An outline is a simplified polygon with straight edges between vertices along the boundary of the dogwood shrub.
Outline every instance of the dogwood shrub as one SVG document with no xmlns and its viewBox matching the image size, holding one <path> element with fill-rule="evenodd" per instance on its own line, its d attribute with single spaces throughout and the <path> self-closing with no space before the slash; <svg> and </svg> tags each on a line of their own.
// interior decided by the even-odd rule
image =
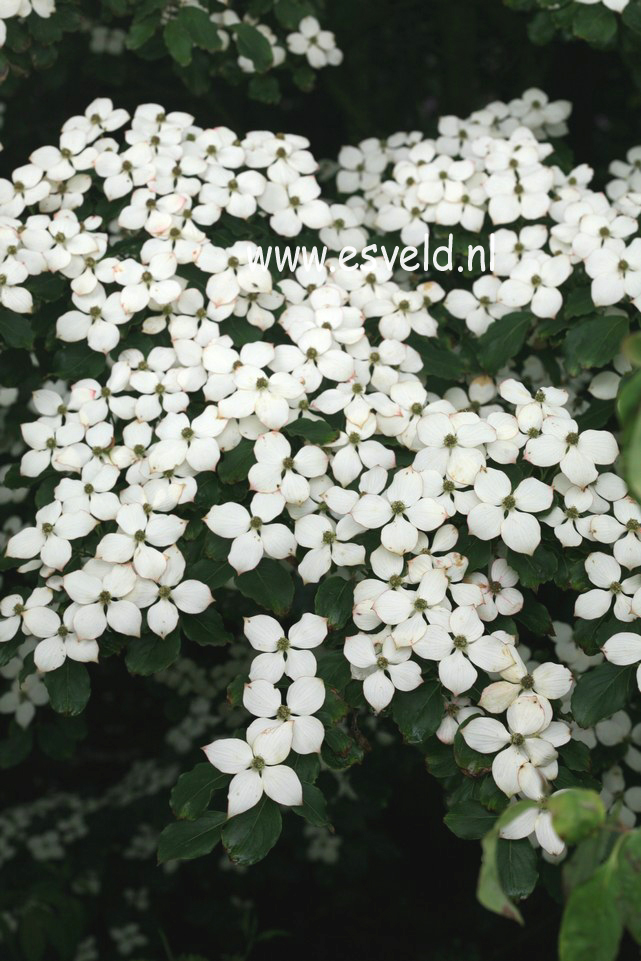
<svg viewBox="0 0 641 961">
<path fill-rule="evenodd" d="M 16 737 L 46 698 L 63 715 L 82 713 L 103 659 L 120 656 L 133 675 L 166 671 L 185 649 L 197 661 L 199 646 L 227 646 L 250 661 L 228 687 L 229 703 L 244 710 L 246 725 L 205 745 L 203 762 L 181 776 L 171 796 L 177 820 L 160 837 L 161 862 L 208 854 L 220 839 L 232 859 L 248 865 L 264 857 L 279 838 L 283 806 L 318 827 L 328 824 L 324 797 L 315 782 L 321 769 L 341 771 L 365 759 L 364 723 L 391 720 L 444 787 L 448 826 L 461 838 L 484 839 L 479 895 L 486 907 L 519 920 L 516 902 L 534 890 L 541 860 L 558 864 L 586 836 L 604 841 L 594 861 L 593 901 L 610 898 L 620 924 L 635 933 L 633 898 L 600 885 L 599 878 L 636 858 L 640 835 L 633 831 L 641 804 L 637 665 L 641 660 L 641 514 L 620 471 L 618 415 L 633 437 L 639 396 L 637 318 L 641 288 L 638 153 L 614 164 L 605 193 L 593 188 L 590 167 L 565 168 L 548 138 L 563 135 L 571 107 L 531 89 L 511 103 L 494 103 L 467 118 L 443 117 L 433 141 L 413 132 L 343 148 L 324 197 L 305 137 L 199 127 L 191 115 L 144 103 L 131 116 L 103 98 L 66 122 L 57 145 L 42 146 L 0 186 L 0 332 L 7 346 L 0 363 L 9 416 L 19 415 L 23 446 L 3 481 L 33 512 L 22 529 L 8 532 L 3 568 L 14 586 L 0 601 L 0 658 L 9 683 L 0 711 L 16 713 Z M 454 234 L 452 272 L 396 271 L 388 248 L 421 244 L 427 232 L 435 244 Z M 255 265 L 257 250 L 290 245 L 331 254 L 291 270 Z M 594 912 L 582 893 L 569 903 L 562 939 Z M 467 258 L 468 247 L 482 242 L 496 257 L 491 273 Z M 639 493 L 638 449 L 631 444 L 623 461 L 633 493 Z M 362 254 L 349 266 L 336 255 L 347 244 Z M 385 257 L 366 254 L 372 240 L 385 245 Z"/>
</svg>

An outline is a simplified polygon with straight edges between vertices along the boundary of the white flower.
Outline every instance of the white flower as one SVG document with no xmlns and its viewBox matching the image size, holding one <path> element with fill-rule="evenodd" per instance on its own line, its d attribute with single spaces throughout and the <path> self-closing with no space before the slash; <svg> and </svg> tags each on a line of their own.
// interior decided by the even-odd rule
<svg viewBox="0 0 641 961">
<path fill-rule="evenodd" d="M 636 502 L 628 496 L 614 502 L 612 506 L 614 517 L 607 514 L 600 514 L 591 518 L 589 524 L 590 533 L 598 542 L 609 544 L 614 543 L 613 554 L 618 563 L 631 570 L 641 565 L 641 510 Z"/>
<path fill-rule="evenodd" d="M 300 21 L 297 32 L 293 32 L 287 36 L 287 44 L 290 51 L 298 55 L 305 55 L 311 67 L 315 69 L 320 69 L 328 65 L 337 66 L 342 62 L 343 56 L 341 51 L 336 47 L 334 34 L 326 30 L 322 30 L 317 20 L 312 16 L 306 16 Z"/>
<path fill-rule="evenodd" d="M 292 750 L 299 754 L 319 753 L 324 736 L 324 728 L 322 722 L 313 715 L 320 710 L 325 699 L 325 684 L 319 677 L 301 677 L 294 680 L 286 691 L 286 704 L 282 703 L 281 693 L 270 681 L 263 679 L 256 679 L 245 685 L 243 699 L 243 703 L 246 709 L 258 718 L 248 728 L 247 735 L 249 739 L 255 734 L 285 726 L 289 730 Z"/>
<path fill-rule="evenodd" d="M 206 746 L 204 751 L 209 761 L 221 772 L 234 775 L 229 786 L 228 799 L 228 816 L 233 817 L 255 806 L 264 793 L 277 803 L 289 806 L 302 805 L 302 788 L 299 778 L 292 768 L 282 764 L 290 752 L 292 735 L 287 726 L 283 726 L 252 733 L 246 741 L 235 738 L 217 740 Z"/>
<path fill-rule="evenodd" d="M 422 683 L 420 666 L 415 662 L 410 660 L 411 648 L 398 649 L 389 635 L 375 636 L 358 634 L 346 638 L 344 650 L 345 656 L 352 666 L 352 675 L 363 680 L 363 691 L 365 698 L 377 713 L 386 708 L 392 699 L 395 690 L 408 691 L 413 690 Z"/>
<path fill-rule="evenodd" d="M 534 315 L 542 318 L 555 317 L 562 305 L 562 297 L 557 288 L 562 285 L 572 272 L 569 258 L 563 255 L 551 257 L 543 255 L 526 257 L 511 270 L 509 279 L 502 283 L 498 295 L 499 301 L 510 308 L 522 308 L 529 304 Z"/>
<path fill-rule="evenodd" d="M 500 828 L 499 834 L 501 838 L 512 840 L 528 837 L 533 834 L 545 852 L 558 858 L 566 851 L 566 845 L 558 836 L 554 828 L 551 813 L 543 807 L 533 806 L 513 817 L 507 824 Z M 580 3 L 586 0 L 579 0 Z M 559 794 L 563 792 L 555 792 Z"/>
<path fill-rule="evenodd" d="M 147 510 L 139 503 L 124 504 L 115 516 L 120 531 L 104 535 L 96 550 L 96 557 L 107 562 L 120 564 L 132 561 L 134 569 L 140 577 L 158 580 L 165 570 L 168 558 L 158 548 L 170 547 L 175 544 L 184 532 L 187 521 L 172 514 L 156 514 Z"/>
<path fill-rule="evenodd" d="M 481 502 L 468 513 L 468 527 L 471 533 L 483 540 L 488 540 L 500 536 L 506 545 L 517 553 L 533 554 L 542 539 L 539 522 L 531 514 L 548 509 L 552 505 L 553 491 L 551 487 L 532 477 L 524 478 L 512 492 L 512 485 L 507 475 L 492 468 L 486 468 L 479 471 L 474 484 L 474 491 Z"/>
<path fill-rule="evenodd" d="M 456 483 L 467 485 L 473 483 L 478 472 L 485 464 L 484 444 L 496 441 L 496 433 L 494 429 L 473 412 L 455 412 L 448 415 L 444 413 L 430 413 L 423 417 L 418 425 L 418 436 L 423 445 L 430 451 L 430 457 L 426 459 L 425 466 L 438 471 Z"/>
<path fill-rule="evenodd" d="M 260 207 L 271 215 L 270 224 L 275 232 L 287 237 L 297 236 L 304 226 L 316 229 L 329 226 L 331 219 L 329 207 L 325 201 L 319 199 L 320 187 L 313 176 L 305 176 L 285 185 L 269 182 L 259 200 Z"/>
<path fill-rule="evenodd" d="M 478 675 L 474 665 L 484 670 L 494 672 L 505 670 L 514 662 L 511 645 L 505 644 L 498 636 L 484 635 L 484 625 L 473 607 L 459 607 L 451 613 L 433 611 L 430 615 L 430 623 L 419 643 L 413 647 L 422 658 L 439 661 L 439 677 L 444 686 L 455 695 L 461 694 L 473 685 Z"/>
<path fill-rule="evenodd" d="M 478 705 L 491 713 L 502 713 L 523 693 L 531 692 L 539 697 L 550 700 L 564 697 L 571 688 L 573 679 L 569 670 L 562 665 L 550 662 L 539 665 L 530 672 L 527 668 L 516 647 L 512 652 L 514 664 L 500 673 L 503 680 L 492 683 L 484 689 Z"/>
<path fill-rule="evenodd" d="M 264 554 L 271 558 L 282 559 L 295 554 L 297 545 L 295 537 L 285 525 L 268 523 L 282 512 L 285 502 L 283 494 L 255 494 L 250 505 L 251 514 L 244 506 L 233 502 L 213 506 L 204 521 L 212 532 L 226 538 L 234 538 L 228 557 L 229 564 L 240 574 L 256 567 Z"/>
<path fill-rule="evenodd" d="M 66 575 L 63 580 L 64 589 L 69 596 L 79 606 L 74 610 L 72 627 L 80 641 L 98 639 L 108 627 L 122 635 L 140 637 L 141 613 L 137 606 L 126 598 L 134 589 L 136 582 L 136 575 L 131 565 L 108 565 L 96 560 L 86 565 L 85 570 L 78 570 Z"/>
<path fill-rule="evenodd" d="M 572 483 L 583 488 L 597 479 L 598 473 L 595 465 L 612 464 L 619 454 L 618 446 L 612 434 L 607 431 L 587 430 L 579 433 L 576 421 L 551 415 L 543 421 L 540 434 L 528 440 L 523 459 L 537 466 L 547 467 L 559 464 L 561 470 Z"/>
<path fill-rule="evenodd" d="M 336 525 L 328 517 L 315 514 L 309 514 L 296 521 L 294 534 L 297 544 L 310 549 L 298 566 L 298 572 L 304 583 L 317 583 L 333 564 L 338 567 L 359 565 L 365 563 L 365 550 L 363 546 L 350 543 L 351 530 L 342 533 L 343 520 Z"/>
<path fill-rule="evenodd" d="M 603 653 L 608 661 L 617 665 L 625 666 L 641 662 L 641 635 L 630 632 L 619 632 L 611 636 L 602 647 Z M 638 688 L 641 692 L 641 663 L 636 674 Z"/>
<path fill-rule="evenodd" d="M 188 614 L 199 614 L 206 610 L 213 601 L 210 589 L 203 583 L 194 579 L 183 580 L 186 565 L 184 557 L 174 545 L 164 551 L 167 562 L 164 572 L 160 576 L 157 585 L 153 585 L 151 598 L 156 601 L 147 609 L 147 622 L 150 629 L 160 637 L 164 637 L 178 627 L 179 611 Z"/>
<path fill-rule="evenodd" d="M 621 580 L 621 567 L 613 557 L 601 552 L 592 552 L 585 561 L 585 569 L 591 582 L 595 585 L 595 588 L 579 596 L 576 601 L 574 610 L 575 616 L 587 619 L 593 619 L 603 616 L 610 608 L 614 600 L 614 613 L 616 618 L 623 621 L 632 621 L 635 617 L 632 608 L 632 597 L 641 586 L 641 574 Z"/>
<path fill-rule="evenodd" d="M 6 550 L 7 556 L 25 559 L 39 555 L 44 565 L 61 571 L 71 558 L 72 550 L 70 541 L 79 538 L 84 537 L 92 531 L 97 522 L 87 511 L 81 510 L 70 513 L 63 513 L 62 506 L 57 500 L 36 512 L 36 522 L 38 526 L 24 529 L 10 538 Z"/>
<path fill-rule="evenodd" d="M 244 619 L 244 633 L 253 648 L 261 652 L 252 662 L 249 673 L 250 680 L 262 679 L 276 683 L 285 675 L 293 680 L 306 676 L 314 676 L 316 672 L 316 660 L 311 650 L 321 644 L 327 635 L 327 619 L 311 613 L 307 612 L 285 633 L 278 622 L 273 617 L 266 615 L 257 615 Z"/>
<path fill-rule="evenodd" d="M 396 474 L 390 486 L 383 494 L 364 494 L 353 507 L 351 514 L 355 521 L 363 527 L 369 529 L 383 528 L 381 532 L 381 543 L 393 553 L 404 554 L 414 549 L 418 540 L 419 531 L 430 531 L 440 526 L 446 519 L 445 509 L 431 498 L 423 497 L 423 481 L 420 473 L 412 468 L 406 468 Z"/>
<path fill-rule="evenodd" d="M 492 763 L 492 775 L 498 787 L 510 798 L 520 792 L 534 800 L 539 800 L 546 794 L 548 782 L 555 779 L 558 769 L 556 748 L 570 740 L 570 728 L 561 722 L 553 722 L 549 702 L 544 702 L 532 695 L 521 694 L 507 709 L 507 727 L 494 718 L 472 718 L 462 730 L 463 738 L 470 747 L 482 753 L 498 753 Z"/>
<path fill-rule="evenodd" d="M 98 661 L 99 647 L 95 639 L 79 640 L 73 629 L 74 605 L 70 605 L 65 611 L 62 620 L 53 612 L 48 612 L 57 620 L 57 627 L 53 623 L 38 631 L 34 631 L 37 637 L 42 637 L 34 651 L 34 662 L 37 669 L 44 673 L 55 670 L 63 664 L 66 658 L 83 663 Z"/>
<path fill-rule="evenodd" d="M 492 621 L 498 616 L 511 616 L 521 610 L 523 606 L 523 595 L 514 587 L 518 582 L 518 575 L 508 565 L 504 559 L 500 558 L 493 561 L 488 577 L 477 571 L 467 576 L 466 580 L 478 586 L 483 594 L 482 604 L 477 607 L 477 612 L 483 621 Z"/>
<path fill-rule="evenodd" d="M 310 492 L 309 478 L 319 477 L 325 473 L 328 463 L 328 457 L 321 448 L 310 445 L 304 446 L 292 457 L 291 446 L 283 435 L 274 430 L 260 435 L 254 446 L 254 454 L 256 461 L 249 470 L 248 479 L 251 489 L 263 493 L 281 492 L 287 504 L 301 505 L 309 498 Z"/>
<path fill-rule="evenodd" d="M 42 587 L 34 590 L 25 602 L 20 594 L 13 594 L 6 597 L 0 602 L 0 613 L 3 619 L 0 623 L 0 643 L 5 643 L 13 638 L 24 622 L 25 633 L 34 633 L 31 626 L 50 625 L 54 631 L 58 616 L 48 607 L 53 598 L 53 594 L 49 587 Z"/>
</svg>

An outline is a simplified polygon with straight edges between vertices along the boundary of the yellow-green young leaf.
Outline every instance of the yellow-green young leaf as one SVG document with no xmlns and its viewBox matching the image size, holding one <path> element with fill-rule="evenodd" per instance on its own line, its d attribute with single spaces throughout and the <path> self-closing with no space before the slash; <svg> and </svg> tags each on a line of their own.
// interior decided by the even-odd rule
<svg viewBox="0 0 641 961">
<path fill-rule="evenodd" d="M 625 338 L 622 347 L 622 352 L 634 367 L 641 367 L 641 332 L 637 332 Z"/>
<path fill-rule="evenodd" d="M 617 957 L 623 926 L 616 900 L 616 889 L 609 863 L 605 864 L 595 873 L 593 877 L 573 890 L 566 905 L 562 921 L 559 939 L 559 961 L 614 961 Z"/>
<path fill-rule="evenodd" d="M 637 413 L 627 437 L 627 441 L 624 453 L 624 468 L 625 478 L 630 488 L 631 492 L 637 499 L 641 499 L 641 409 Z"/>
<path fill-rule="evenodd" d="M 638 828 L 627 835 L 622 842 L 619 851 L 616 874 L 618 897 L 618 902 L 621 909 L 625 926 L 637 943 L 641 946 L 641 829 Z"/>
<path fill-rule="evenodd" d="M 555 832 L 564 840 L 570 843 L 577 843 L 605 822 L 606 812 L 603 801 L 595 791 L 582 788 L 571 788 L 550 798 L 548 802 L 548 809 L 551 813 Z"/>
<path fill-rule="evenodd" d="M 518 909 L 506 894 L 501 883 L 498 860 L 498 845 L 501 828 L 505 826 L 523 812 L 535 806 L 536 802 L 528 800 L 516 802 L 503 812 L 493 827 L 482 840 L 482 862 L 477 885 L 477 898 L 484 907 L 493 912 L 523 925 L 523 918 Z"/>
</svg>

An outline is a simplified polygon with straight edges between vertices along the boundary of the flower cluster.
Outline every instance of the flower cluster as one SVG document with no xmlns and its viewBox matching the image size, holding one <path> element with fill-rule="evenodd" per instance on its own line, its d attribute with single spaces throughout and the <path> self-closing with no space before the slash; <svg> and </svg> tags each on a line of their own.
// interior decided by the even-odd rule
<svg viewBox="0 0 641 961">
<path fill-rule="evenodd" d="M 4 595 L 0 639 L 10 658 L 27 637 L 55 708 L 61 671 L 88 676 L 84 664 L 125 648 L 127 666 L 139 674 L 163 668 L 177 658 L 182 637 L 204 644 L 228 641 L 218 607 L 257 653 L 244 683 L 229 695 L 254 717 L 244 735 L 214 741 L 205 748 L 208 760 L 229 777 L 227 816 L 239 816 L 263 799 L 301 808 L 319 756 L 358 756 L 344 724 L 347 713 L 391 711 L 398 723 L 412 710 L 441 750 L 453 751 L 459 769 L 476 764 L 495 810 L 522 796 L 536 804 L 504 829 L 504 837 L 534 836 L 552 857 L 564 851 L 546 806 L 550 795 L 574 783 L 560 753 L 572 738 L 582 744 L 611 712 L 592 705 L 591 688 L 610 667 L 597 654 L 624 666 L 641 660 L 641 513 L 615 470 L 619 447 L 612 431 L 613 398 L 627 367 L 619 349 L 641 296 L 636 155 L 615 167 L 607 197 L 590 189 L 590 169 L 560 170 L 544 137 L 563 132 L 570 107 L 530 90 L 511 104 L 495 104 L 465 120 L 443 118 L 436 140 L 408 133 L 341 151 L 337 185 L 347 203 L 322 199 L 309 143 L 299 136 L 198 127 L 190 115 L 146 103 L 131 117 L 104 98 L 65 124 L 58 145 L 39 148 L 0 188 L 0 299 L 30 343 L 65 344 L 51 371 L 28 371 L 33 415 L 21 425 L 26 450 L 8 486 L 37 486 L 34 522 L 8 539 L 6 560 L 31 587 Z M 370 229 L 399 232 L 404 243 L 421 243 L 427 231 L 453 227 L 475 234 L 497 225 L 494 269 L 460 289 L 453 281 L 395 275 L 386 258 L 365 258 L 352 270 L 336 258 L 284 272 L 254 263 L 258 246 L 292 238 L 309 246 L 366 243 Z M 546 607 L 571 597 L 576 621 L 569 638 L 555 632 Z M 435 708 L 425 722 L 421 698 L 427 691 Z M 560 370 L 550 346 L 564 350 L 568 369 Z M 254 604 L 246 617 L 238 597 Z"/>
</svg>

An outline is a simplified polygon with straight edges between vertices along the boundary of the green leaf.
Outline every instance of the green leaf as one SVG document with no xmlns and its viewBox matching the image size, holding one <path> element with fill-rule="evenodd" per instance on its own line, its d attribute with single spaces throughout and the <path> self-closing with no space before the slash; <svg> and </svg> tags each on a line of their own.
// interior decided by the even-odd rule
<svg viewBox="0 0 641 961">
<path fill-rule="evenodd" d="M 564 344 L 565 361 L 568 372 L 574 375 L 578 374 L 582 368 L 602 367 L 609 363 L 621 349 L 621 345 L 628 332 L 629 322 L 627 316 L 612 316 L 587 318 L 575 324 L 567 333 Z"/>
<path fill-rule="evenodd" d="M 623 926 L 615 898 L 615 891 L 607 864 L 597 870 L 593 877 L 586 882 L 577 886 L 571 893 L 563 915 L 559 938 L 559 961 L 615 961 L 618 955 L 620 941 L 623 931 Z"/>
<path fill-rule="evenodd" d="M 392 715 L 402 734 L 405 741 L 411 744 L 419 744 L 427 737 L 435 733 L 443 719 L 444 705 L 441 686 L 438 680 L 430 678 L 426 680 L 415 690 L 408 692 L 396 692 L 392 702 Z"/>
<path fill-rule="evenodd" d="M 523 608 L 514 615 L 515 619 L 521 623 L 529 630 L 538 636 L 544 636 L 553 634 L 554 630 L 550 614 L 547 607 L 529 595 L 525 600 Z"/>
<path fill-rule="evenodd" d="M 128 643 L 125 659 L 126 666 L 130 673 L 148 676 L 163 670 L 173 664 L 180 654 L 180 630 L 175 630 L 164 638 L 159 637 L 154 634 L 146 634 L 139 638 L 134 638 Z"/>
<path fill-rule="evenodd" d="M 606 812 L 604 804 L 599 795 L 594 791 L 581 788 L 573 788 L 554 795 L 548 800 L 548 809 L 552 816 L 554 828 L 559 837 L 571 844 L 580 841 L 605 822 Z"/>
<path fill-rule="evenodd" d="M 278 805 L 264 795 L 258 804 L 249 810 L 230 819 L 224 826 L 222 834 L 223 844 L 231 860 L 242 865 L 252 865 L 264 858 L 276 843 L 282 830 L 282 819 Z"/>
<path fill-rule="evenodd" d="M 55 353 L 52 363 L 52 373 L 67 381 L 72 381 L 82 378 L 98 379 L 104 372 L 106 364 L 105 356 L 101 353 L 89 350 L 86 344 L 71 343 Z"/>
<path fill-rule="evenodd" d="M 226 821 L 226 813 L 214 811 L 206 811 L 203 815 L 195 820 L 182 821 L 168 825 L 161 833 L 158 845 L 158 863 L 164 863 L 171 860 L 187 860 L 197 858 L 209 853 L 220 840 L 222 827 Z"/>
<path fill-rule="evenodd" d="M 281 93 L 280 86 L 276 77 L 265 75 L 255 74 L 250 79 L 248 87 L 248 92 L 251 99 L 267 104 L 276 104 L 280 101 Z"/>
<path fill-rule="evenodd" d="M 354 587 L 352 582 L 337 576 L 333 576 L 322 581 L 315 595 L 315 614 L 327 618 L 329 629 L 340 629 L 346 624 L 352 613 Z"/>
<path fill-rule="evenodd" d="M 217 473 L 220 480 L 226 484 L 236 484 L 247 479 L 248 472 L 255 461 L 254 450 L 254 444 L 244 438 L 235 448 L 225 453 L 217 467 Z"/>
<path fill-rule="evenodd" d="M 485 809 L 477 800 L 462 801 L 450 808 L 443 821 L 457 837 L 468 840 L 479 839 L 485 836 L 495 823 L 497 818 L 495 814 Z"/>
<path fill-rule="evenodd" d="M 29 318 L 23 314 L 17 314 L 4 310 L 0 312 L 0 334 L 9 347 L 18 348 L 28 348 L 33 345 L 34 333 Z"/>
<path fill-rule="evenodd" d="M 495 373 L 509 361 L 514 359 L 523 346 L 530 331 L 534 317 L 529 311 L 521 311 L 508 314 L 494 322 L 485 334 L 479 338 L 476 346 L 478 358 L 484 370 L 489 373 Z"/>
<path fill-rule="evenodd" d="M 189 34 L 194 45 L 210 52 L 214 52 L 222 49 L 222 41 L 217 27 L 206 11 L 195 6 L 186 6 L 181 9 L 178 18 Z"/>
<path fill-rule="evenodd" d="M 181 775 L 171 793 L 170 801 L 173 812 L 180 819 L 187 819 L 192 820 L 201 816 L 207 808 L 214 791 L 227 786 L 230 780 L 230 776 L 222 773 L 207 762 L 196 765 L 192 770 Z"/>
<path fill-rule="evenodd" d="M 465 364 L 461 357 L 452 350 L 438 345 L 433 338 L 417 338 L 413 344 L 420 355 L 423 363 L 423 370 L 426 375 L 439 378 L 448 381 L 459 381 L 465 372 Z"/>
<path fill-rule="evenodd" d="M 270 43 L 262 33 L 254 27 L 246 23 L 239 23 L 233 26 L 239 54 L 251 60 L 258 72 L 263 72 L 273 65 L 273 53 Z"/>
<path fill-rule="evenodd" d="M 641 499 L 641 409 L 636 414 L 630 428 L 626 429 L 623 455 L 624 475 L 631 492 L 637 499 Z M 620 393 L 618 400 L 619 406 L 622 400 L 622 393 Z M 633 376 L 641 375 L 641 370 Z"/>
<path fill-rule="evenodd" d="M 163 33 L 164 40 L 168 51 L 173 59 L 182 66 L 186 66 L 191 62 L 193 41 L 188 30 L 181 19 L 176 18 L 171 20 L 165 25 Z"/>
<path fill-rule="evenodd" d="M 328 827 L 330 822 L 327 816 L 326 807 L 326 800 L 319 788 L 312 784 L 307 783 L 303 783 L 303 804 L 292 808 L 293 812 L 299 815 L 312 824 L 319 827 Z"/>
<path fill-rule="evenodd" d="M 285 433 L 292 437 L 300 437 L 308 440 L 311 444 L 323 446 L 331 443 L 337 439 L 339 431 L 334 428 L 322 419 L 313 420 L 308 418 L 299 418 L 290 424 L 286 425 L 283 429 Z"/>
<path fill-rule="evenodd" d="M 534 891 L 538 878 L 538 861 L 537 852 L 526 838 L 518 840 L 503 839 L 499 838 L 497 849 L 497 862 L 499 878 L 502 889 L 508 897 L 517 901 L 526 898 Z"/>
<path fill-rule="evenodd" d="M 154 34 L 159 24 L 158 18 L 155 17 L 150 19 L 133 24 L 130 28 L 125 40 L 125 46 L 131 50 L 136 50 L 143 46 Z"/>
<path fill-rule="evenodd" d="M 593 313 L 594 307 L 589 286 L 583 286 L 570 291 L 564 303 L 563 310 L 563 316 L 569 320 L 577 317 L 581 317 Z"/>
<path fill-rule="evenodd" d="M 641 3 L 637 2 L 637 0 L 632 0 L 621 13 L 623 23 L 636 34 L 641 36 Z"/>
<path fill-rule="evenodd" d="M 638 828 L 626 835 L 621 844 L 617 865 L 617 890 L 618 900 L 625 924 L 637 944 L 641 944 L 641 914 L 639 910 L 641 903 L 641 829 Z"/>
<path fill-rule="evenodd" d="M 85 664 L 67 658 L 63 664 L 54 671 L 45 673 L 44 682 L 49 694 L 50 704 L 56 712 L 69 716 L 80 714 L 84 709 L 89 699 L 91 690 L 89 673 Z"/>
<path fill-rule="evenodd" d="M 559 756 L 564 765 L 571 770 L 577 772 L 586 772 L 590 770 L 591 764 L 591 758 L 590 751 L 587 745 L 577 740 L 572 739 L 566 744 L 559 747 L 558 750 Z"/>
<path fill-rule="evenodd" d="M 491 829 L 482 840 L 482 861 L 477 888 L 477 898 L 482 905 L 489 910 L 523 925 L 523 918 L 502 887 L 498 864 L 498 846 L 500 829 L 520 814 L 534 806 L 535 802 L 528 800 L 517 802 L 504 811 Z"/>
<path fill-rule="evenodd" d="M 222 646 L 231 642 L 232 638 L 231 634 L 225 630 L 223 619 L 211 604 L 206 610 L 198 614 L 186 614 L 181 617 L 181 626 L 187 638 L 202 646 Z"/>
<path fill-rule="evenodd" d="M 294 594 L 294 582 L 289 572 L 280 562 L 264 557 L 255 569 L 237 576 L 236 584 L 243 595 L 254 601 L 262 607 L 280 615 L 285 613 L 290 609 Z"/>
<path fill-rule="evenodd" d="M 558 568 L 558 560 L 553 551 L 541 544 L 531 556 L 508 550 L 507 555 L 507 564 L 517 572 L 521 585 L 531 588 L 536 587 L 545 582 L 552 580 Z"/>
<path fill-rule="evenodd" d="M 589 670 L 579 678 L 572 696 L 571 707 L 574 718 L 580 726 L 586 728 L 592 726 L 602 719 L 610 716 L 627 705 L 634 689 L 635 666 L 623 667 L 608 663 L 603 663 Z"/>
<path fill-rule="evenodd" d="M 289 30 L 296 30 L 304 16 L 310 12 L 309 5 L 299 2 L 299 0 L 276 0 L 274 10 L 277 20 L 281 25 Z"/>
<path fill-rule="evenodd" d="M 613 12 L 600 3 L 595 5 L 585 6 L 580 6 L 574 16 L 572 27 L 574 34 L 592 44 L 599 46 L 607 44 L 616 36 L 617 28 L 617 18 Z"/>
<path fill-rule="evenodd" d="M 189 567 L 189 577 L 202 582 L 206 584 L 212 592 L 222 587 L 233 578 L 235 573 L 232 567 L 224 560 L 219 561 L 203 558 Z"/>
</svg>

